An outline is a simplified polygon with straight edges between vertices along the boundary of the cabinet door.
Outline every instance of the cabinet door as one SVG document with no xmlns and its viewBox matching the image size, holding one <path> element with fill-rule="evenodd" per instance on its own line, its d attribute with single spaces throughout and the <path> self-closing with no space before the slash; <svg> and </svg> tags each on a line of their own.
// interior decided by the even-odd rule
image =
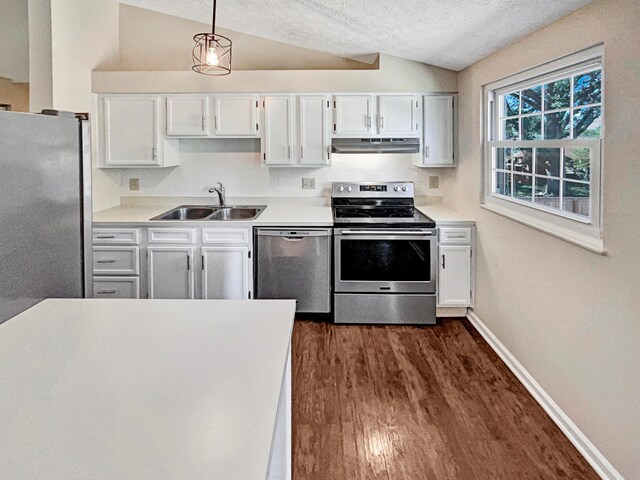
<svg viewBox="0 0 640 480">
<path fill-rule="evenodd" d="M 207 124 L 207 119 L 209 108 L 209 98 L 205 95 L 192 96 L 190 95 L 183 95 L 181 96 L 171 96 L 166 98 L 166 132 L 168 136 L 200 136 L 207 135 L 208 131 Z"/>
<path fill-rule="evenodd" d="M 232 96 L 219 96 L 215 98 L 214 127 L 214 132 L 216 136 L 258 136 L 257 109 L 257 97 L 253 95 L 234 95 Z"/>
<path fill-rule="evenodd" d="M 249 249 L 245 246 L 221 246 L 219 247 L 202 247 L 203 299 L 249 299 Z"/>
<path fill-rule="evenodd" d="M 334 97 L 335 104 L 334 133 L 337 135 L 350 135 L 367 136 L 372 133 L 372 97 L 367 95 L 339 95 Z"/>
<path fill-rule="evenodd" d="M 418 104 L 419 100 L 416 97 L 408 95 L 380 95 L 378 98 L 378 132 L 383 135 L 404 136 L 418 136 Z"/>
<path fill-rule="evenodd" d="M 328 122 L 328 115 L 327 97 L 323 95 L 304 95 L 298 97 L 298 135 L 299 153 L 300 164 L 307 165 L 326 165 L 329 161 Z"/>
<path fill-rule="evenodd" d="M 440 96 L 425 96 L 423 100 L 423 109 L 424 113 L 423 122 L 424 133 L 423 134 L 423 165 L 428 166 L 454 166 L 454 95 L 442 95 Z"/>
<path fill-rule="evenodd" d="M 293 163 L 292 124 L 293 113 L 292 104 L 292 98 L 289 96 L 271 96 L 264 98 L 264 110 L 263 160 L 266 165 L 289 165 Z"/>
<path fill-rule="evenodd" d="M 194 299 L 194 274 L 193 265 L 194 247 L 171 246 L 163 247 L 149 246 L 148 250 L 149 298 L 163 299 Z"/>
<path fill-rule="evenodd" d="M 439 246 L 439 272 L 438 295 L 438 306 L 469 306 L 471 299 L 471 246 Z"/>
<path fill-rule="evenodd" d="M 139 166 L 159 166 L 161 152 L 158 151 L 159 143 L 161 102 L 160 97 L 144 97 L 127 95 L 115 97 L 104 97 L 103 104 L 104 165 L 113 167 L 124 166 L 132 167 Z"/>
</svg>

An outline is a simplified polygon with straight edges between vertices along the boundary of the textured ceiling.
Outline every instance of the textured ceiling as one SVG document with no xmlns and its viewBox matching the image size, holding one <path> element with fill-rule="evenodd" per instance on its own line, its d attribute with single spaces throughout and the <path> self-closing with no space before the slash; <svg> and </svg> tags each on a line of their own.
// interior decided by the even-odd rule
<svg viewBox="0 0 640 480">
<path fill-rule="evenodd" d="M 591 2 L 587 0 L 382 0 L 374 1 L 352 0 L 219 0 L 217 24 L 222 27 L 340 56 L 352 58 L 379 52 L 456 70 L 462 69 L 501 48 Z M 211 22 L 211 2 L 207 0 L 120 0 L 124 3 L 205 23 Z"/>
</svg>

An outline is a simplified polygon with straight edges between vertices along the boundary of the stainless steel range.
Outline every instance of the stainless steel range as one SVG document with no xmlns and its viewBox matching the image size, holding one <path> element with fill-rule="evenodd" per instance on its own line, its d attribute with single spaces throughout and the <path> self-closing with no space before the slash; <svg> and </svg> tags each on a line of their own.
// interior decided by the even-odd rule
<svg viewBox="0 0 640 480">
<path fill-rule="evenodd" d="M 334 220 L 334 307 L 336 323 L 436 324 L 436 280 L 437 252 L 435 222 L 414 208 L 414 187 L 412 182 L 368 182 L 352 183 L 334 182 L 332 188 L 332 201 Z"/>
</svg>

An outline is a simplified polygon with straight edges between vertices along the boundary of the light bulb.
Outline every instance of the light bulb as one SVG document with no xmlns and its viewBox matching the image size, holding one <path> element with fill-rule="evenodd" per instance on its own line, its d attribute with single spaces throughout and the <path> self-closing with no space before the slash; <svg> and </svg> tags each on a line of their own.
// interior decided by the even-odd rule
<svg viewBox="0 0 640 480">
<path fill-rule="evenodd" d="M 210 46 L 207 53 L 206 57 L 206 61 L 207 65 L 215 66 L 219 64 L 219 58 L 216 50 L 214 46 Z"/>
</svg>

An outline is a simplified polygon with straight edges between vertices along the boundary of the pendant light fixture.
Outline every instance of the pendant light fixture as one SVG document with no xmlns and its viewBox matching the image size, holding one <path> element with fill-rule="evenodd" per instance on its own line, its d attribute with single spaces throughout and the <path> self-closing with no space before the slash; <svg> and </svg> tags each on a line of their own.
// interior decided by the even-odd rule
<svg viewBox="0 0 640 480">
<path fill-rule="evenodd" d="M 193 65 L 192 69 L 198 73 L 215 76 L 227 75 L 231 73 L 232 41 L 228 38 L 224 36 L 216 34 L 215 30 L 216 12 L 216 0 L 213 0 L 213 8 L 212 29 L 211 33 L 202 33 L 196 34 L 193 38 L 195 45 L 192 52 Z"/>
</svg>

